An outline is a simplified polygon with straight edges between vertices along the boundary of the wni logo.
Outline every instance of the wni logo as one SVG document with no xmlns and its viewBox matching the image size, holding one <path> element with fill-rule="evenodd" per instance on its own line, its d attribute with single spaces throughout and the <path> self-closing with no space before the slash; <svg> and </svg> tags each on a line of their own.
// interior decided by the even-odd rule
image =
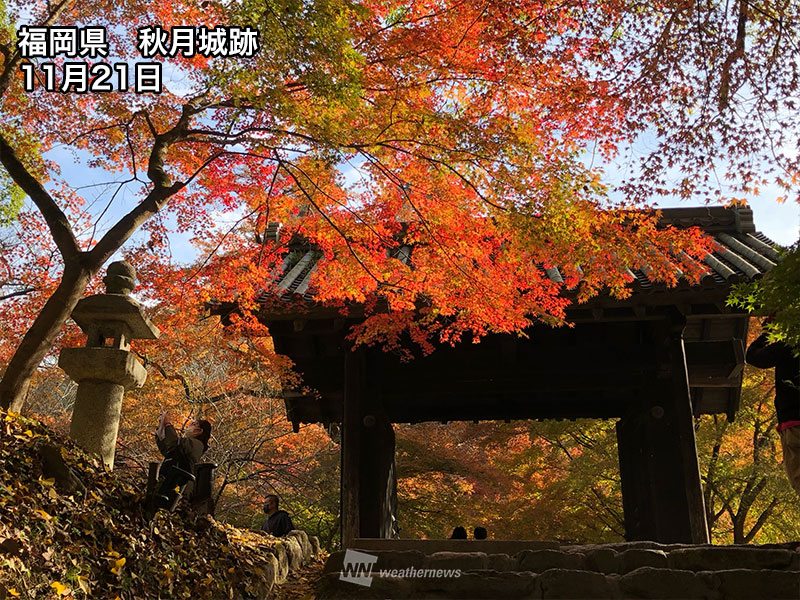
<svg viewBox="0 0 800 600">
<path fill-rule="evenodd" d="M 372 570 L 379 557 L 369 554 L 360 552 L 353 550 L 347 549 L 344 556 L 343 565 L 340 575 L 340 580 L 368 587 L 372 585 Z"/>
</svg>

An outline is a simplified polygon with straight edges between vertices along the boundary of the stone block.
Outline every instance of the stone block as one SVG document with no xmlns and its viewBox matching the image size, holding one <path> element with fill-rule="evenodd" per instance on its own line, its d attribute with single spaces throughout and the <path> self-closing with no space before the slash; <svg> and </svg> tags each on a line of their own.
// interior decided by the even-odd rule
<svg viewBox="0 0 800 600">
<path fill-rule="evenodd" d="M 312 549 L 312 555 L 317 556 L 321 551 L 321 545 L 318 537 L 313 535 L 309 535 L 309 541 L 311 545 Z"/>
<path fill-rule="evenodd" d="M 89 454 L 98 454 L 108 468 L 113 469 L 118 429 L 124 392 L 123 385 L 99 381 L 83 381 L 78 387 L 70 425 L 70 437 Z"/>
<path fill-rule="evenodd" d="M 608 574 L 618 573 L 620 569 L 620 565 L 619 554 L 611 548 L 598 547 L 590 550 L 584 554 L 584 559 L 585 569 L 601 573 Z"/>
<path fill-rule="evenodd" d="M 258 566 L 259 572 L 258 571 L 259 578 L 269 592 L 272 589 L 278 578 L 278 573 L 279 567 L 277 559 L 274 554 L 268 554 L 264 557 L 268 564 Z"/>
<path fill-rule="evenodd" d="M 58 366 L 63 370 L 76 382 L 91 381 L 106 382 L 123 386 L 126 389 L 142 386 L 146 380 L 147 374 L 146 370 L 133 353 L 120 349 L 99 347 L 89 348 L 63 348 L 59 356 Z"/>
<path fill-rule="evenodd" d="M 514 571 L 517 567 L 517 562 L 516 558 L 504 553 L 500 553 L 496 554 L 487 554 L 487 569 L 489 570 L 501 572 L 508 571 Z"/>
<path fill-rule="evenodd" d="M 606 544 L 602 546 L 613 549 L 618 552 L 623 552 L 629 549 L 642 549 L 661 550 L 668 553 L 674 550 L 685 548 L 712 547 L 709 545 L 704 545 L 672 543 L 669 544 L 643 540 L 641 541 L 636 541 Z"/>
<path fill-rule="evenodd" d="M 487 555 L 482 552 L 436 552 L 428 556 L 427 567 L 433 569 L 459 569 L 462 571 L 487 569 L 488 561 Z"/>
<path fill-rule="evenodd" d="M 144 314 L 141 307 L 136 300 L 129 296 L 114 294 L 98 294 L 81 299 L 76 305 L 72 312 L 71 316 L 84 332 L 88 332 L 98 323 L 116 322 L 127 326 L 133 339 L 158 339 L 160 331 Z"/>
<path fill-rule="evenodd" d="M 625 551 L 619 554 L 620 573 L 627 573 L 641 567 L 668 568 L 668 558 L 666 553 L 662 550 L 650 549 L 641 549 L 633 548 Z"/>
<path fill-rule="evenodd" d="M 331 553 L 325 563 L 323 570 L 324 574 L 334 573 L 338 574 L 341 570 L 343 565 L 343 560 L 345 551 L 336 551 Z"/>
<path fill-rule="evenodd" d="M 322 576 L 319 581 L 316 592 L 315 598 L 322 600 L 353 599 L 382 599 L 389 598 L 401 600 L 419 597 L 412 594 L 412 586 L 410 582 L 401 578 L 383 577 L 373 577 L 369 586 L 361 585 L 340 580 L 340 573 L 330 573 Z"/>
<path fill-rule="evenodd" d="M 522 571 L 531 571 L 536 573 L 540 573 L 549 569 L 565 569 L 580 570 L 584 568 L 584 559 L 583 555 L 575 553 L 569 553 L 553 550 L 524 550 L 517 555 L 517 570 Z"/>
<path fill-rule="evenodd" d="M 426 557 L 421 551 L 409 550 L 407 551 L 364 551 L 378 558 L 374 566 L 375 570 L 405 569 L 410 567 L 419 568 L 423 568 L 426 563 Z M 323 571 L 325 573 L 339 573 L 343 566 L 345 551 L 338 551 L 331 554 L 326 562 Z"/>
<path fill-rule="evenodd" d="M 296 538 L 288 536 L 281 537 L 281 543 L 286 546 L 289 565 L 289 569 L 296 569 L 303 564 L 303 552 L 301 547 Z"/>
<path fill-rule="evenodd" d="M 307 533 L 302 530 L 292 530 L 286 534 L 286 537 L 293 537 L 298 543 L 301 549 L 302 555 L 302 560 L 303 564 L 307 563 L 311 559 L 312 553 L 312 547 Z"/>
<path fill-rule="evenodd" d="M 714 588 L 708 585 L 705 579 L 696 576 L 695 572 L 669 569 L 662 569 L 650 567 L 641 567 L 622 576 L 618 579 L 618 584 L 622 598 L 631 598 L 675 600 L 691 600 L 715 598 Z"/>
<path fill-rule="evenodd" d="M 536 580 L 536 588 L 535 597 L 546 599 L 598 599 L 615 598 L 615 589 L 604 574 L 591 571 L 562 569 L 549 569 L 539 574 Z"/>
<path fill-rule="evenodd" d="M 388 551 L 369 552 L 379 558 L 375 566 L 378 569 L 385 569 L 390 570 L 394 569 L 419 568 L 424 568 L 426 561 L 426 557 L 421 551 L 407 550 L 409 551 L 386 552 Z"/>
<path fill-rule="evenodd" d="M 271 546 L 271 550 L 276 559 L 277 564 L 276 575 L 276 583 L 280 584 L 285 582 L 288 576 L 289 570 L 289 558 L 286 546 L 282 543 L 277 543 Z"/>
<path fill-rule="evenodd" d="M 417 578 L 412 581 L 413 591 L 412 598 L 427 599 L 462 598 L 495 600 L 500 598 L 509 599 L 534 598 L 536 577 L 533 573 L 525 572 L 512 572 L 500 573 L 488 570 L 479 570 L 461 573 L 460 577 L 424 578 Z"/>
<path fill-rule="evenodd" d="M 744 569 L 789 569 L 793 563 L 796 553 L 789 550 L 775 549 L 766 549 L 755 547 L 733 546 L 712 547 L 685 548 L 674 550 L 668 554 L 670 568 L 694 571 Z"/>
<path fill-rule="evenodd" d="M 697 574 L 713 582 L 723 600 L 782 600 L 787 599 L 797 600 L 800 596 L 800 573 L 796 572 L 779 570 L 763 570 L 757 571 L 742 569 L 735 569 L 712 572 L 701 572 Z"/>
</svg>

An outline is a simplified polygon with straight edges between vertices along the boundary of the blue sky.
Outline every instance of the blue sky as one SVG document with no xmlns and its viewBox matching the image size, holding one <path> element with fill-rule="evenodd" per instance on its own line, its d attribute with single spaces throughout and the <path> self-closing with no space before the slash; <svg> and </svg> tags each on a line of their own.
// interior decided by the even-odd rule
<svg viewBox="0 0 800 600">
<path fill-rule="evenodd" d="M 85 154 L 81 155 L 82 160 L 76 163 L 72 153 L 64 149 L 56 149 L 48 153 L 48 158 L 57 162 L 61 166 L 63 178 L 87 199 L 87 209 L 95 219 L 99 216 L 98 237 L 123 214 L 132 208 L 139 199 L 135 185 L 125 186 L 117 195 L 110 207 L 105 210 L 115 186 L 104 185 L 125 178 L 125 174 L 111 174 L 101 170 L 91 168 L 84 162 Z M 774 241 L 782 245 L 789 245 L 800 239 L 800 206 L 792 201 L 777 203 L 776 198 L 781 194 L 777 188 L 765 187 L 759 196 L 750 198 L 749 203 L 753 210 L 756 228 Z M 170 234 L 170 248 L 174 262 L 191 263 L 198 255 L 190 241 L 190 234 Z M 658 203 L 660 208 L 685 207 L 696 205 L 685 201 L 665 200 Z M 238 217 L 234 214 L 220 216 L 220 228 L 227 229 Z M 612 170 L 608 174 L 608 180 L 612 182 L 620 177 L 620 173 Z"/>
</svg>

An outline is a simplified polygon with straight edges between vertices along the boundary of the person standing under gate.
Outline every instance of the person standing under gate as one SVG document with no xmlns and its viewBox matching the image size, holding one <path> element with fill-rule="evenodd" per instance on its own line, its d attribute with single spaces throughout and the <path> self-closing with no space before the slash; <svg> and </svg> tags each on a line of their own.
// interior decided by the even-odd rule
<svg viewBox="0 0 800 600">
<path fill-rule="evenodd" d="M 784 466 L 790 482 L 796 493 L 800 496 L 800 355 L 791 347 L 782 342 L 769 343 L 765 331 L 747 348 L 746 361 L 757 368 L 775 368 L 775 407 L 778 424 L 777 429 L 779 433 L 782 449 Z M 768 324 L 771 318 L 764 319 L 763 325 Z"/>
</svg>

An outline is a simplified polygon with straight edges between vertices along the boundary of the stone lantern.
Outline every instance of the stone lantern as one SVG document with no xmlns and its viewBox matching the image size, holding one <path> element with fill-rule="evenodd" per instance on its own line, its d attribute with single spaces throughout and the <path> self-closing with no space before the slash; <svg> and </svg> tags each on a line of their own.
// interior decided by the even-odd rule
<svg viewBox="0 0 800 600">
<path fill-rule="evenodd" d="M 107 468 L 113 468 L 115 449 L 124 390 L 142 386 L 147 376 L 145 368 L 130 351 L 130 342 L 134 339 L 156 339 L 160 332 L 143 313 L 141 307 L 130 295 L 135 286 L 136 273 L 133 267 L 125 261 L 110 263 L 104 281 L 106 293 L 86 297 L 79 301 L 70 316 L 89 337 L 84 348 L 65 348 L 61 351 L 58 364 L 78 385 L 69 434 L 86 451 L 99 454 Z"/>
</svg>

